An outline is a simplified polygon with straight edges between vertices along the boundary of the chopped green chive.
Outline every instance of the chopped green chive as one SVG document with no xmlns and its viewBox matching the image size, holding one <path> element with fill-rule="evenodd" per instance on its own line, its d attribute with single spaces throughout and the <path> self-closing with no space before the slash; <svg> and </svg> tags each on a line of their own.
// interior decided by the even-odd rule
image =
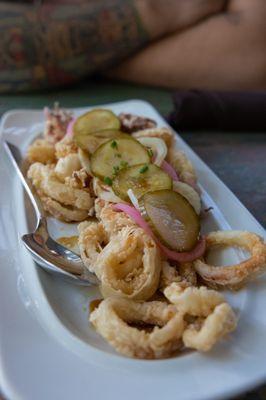
<svg viewBox="0 0 266 400">
<path fill-rule="evenodd" d="M 112 186 L 112 179 L 108 177 L 104 177 L 104 183 L 110 186 Z"/>
<path fill-rule="evenodd" d="M 153 152 L 152 149 L 149 148 L 148 151 L 149 156 L 152 157 L 153 156 Z"/>
<path fill-rule="evenodd" d="M 116 175 L 119 171 L 120 167 L 119 169 L 119 166 L 114 166 L 113 169 L 113 174 Z"/>
<path fill-rule="evenodd" d="M 119 153 L 117 153 L 116 152 L 115 157 L 121 158 L 123 156 Z"/>
<path fill-rule="evenodd" d="M 146 172 L 147 170 L 148 172 L 148 165 L 144 165 L 146 166 L 141 167 L 139 171 L 141 174 Z"/>
<path fill-rule="evenodd" d="M 123 160 L 120 162 L 120 167 L 123 168 L 129 167 L 128 166 L 128 162 L 127 162 Z"/>
<path fill-rule="evenodd" d="M 111 147 L 113 148 L 117 148 L 118 146 L 116 141 L 114 139 L 111 143 Z"/>
</svg>

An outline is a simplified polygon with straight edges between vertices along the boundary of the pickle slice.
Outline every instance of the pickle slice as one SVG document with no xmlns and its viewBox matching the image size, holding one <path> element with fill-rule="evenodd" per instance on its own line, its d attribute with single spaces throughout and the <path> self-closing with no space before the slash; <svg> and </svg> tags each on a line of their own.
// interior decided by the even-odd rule
<svg viewBox="0 0 266 400">
<path fill-rule="evenodd" d="M 89 153 L 93 153 L 101 144 L 112 138 L 115 138 L 124 135 L 121 131 L 113 129 L 104 129 L 106 130 L 102 130 L 88 134 L 84 134 L 80 133 L 74 135 L 74 140 L 78 147 L 89 152 Z"/>
<path fill-rule="evenodd" d="M 153 164 L 139 164 L 122 170 L 118 172 L 113 182 L 113 190 L 117 196 L 126 201 L 130 201 L 129 200 L 127 192 L 130 188 L 138 199 L 146 193 L 150 191 L 160 190 L 165 189 L 172 189 L 172 180 L 168 174 L 164 172 L 161 168 Z"/>
<path fill-rule="evenodd" d="M 112 111 L 104 109 L 95 109 L 79 116 L 73 126 L 74 136 L 78 135 L 87 135 L 97 131 L 110 129 L 113 130 L 119 130 L 121 126 L 120 120 Z"/>
<path fill-rule="evenodd" d="M 93 174 L 101 179 L 109 177 L 110 178 L 120 170 L 129 166 L 140 164 L 146 164 L 150 162 L 150 157 L 147 151 L 147 149 L 136 140 L 131 137 L 127 135 L 128 137 L 123 136 L 115 139 L 112 139 L 106 142 L 99 146 L 97 150 L 92 154 L 91 159 L 91 169 Z"/>
<path fill-rule="evenodd" d="M 183 252 L 190 251 L 196 244 L 198 240 L 200 229 L 200 225 L 199 218 L 195 211 L 188 201 L 181 195 L 171 190 L 160 190 L 146 193 L 141 200 L 141 206 L 143 215 L 158 238 L 169 248 L 178 252 Z"/>
</svg>

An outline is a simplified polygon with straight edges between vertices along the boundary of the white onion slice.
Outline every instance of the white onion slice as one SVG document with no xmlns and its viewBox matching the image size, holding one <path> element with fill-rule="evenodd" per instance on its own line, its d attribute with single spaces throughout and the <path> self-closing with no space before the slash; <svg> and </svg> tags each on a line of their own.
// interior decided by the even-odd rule
<svg viewBox="0 0 266 400">
<path fill-rule="evenodd" d="M 160 166 L 167 154 L 167 147 L 165 143 L 162 139 L 154 137 L 140 137 L 136 139 L 143 145 L 151 149 L 154 155 L 154 159 L 153 163 L 158 166 Z"/>
<path fill-rule="evenodd" d="M 80 162 L 82 166 L 90 176 L 93 176 L 91 170 L 90 165 L 90 161 L 89 156 L 85 151 L 80 148 L 78 150 L 78 154 L 80 161 Z"/>
<path fill-rule="evenodd" d="M 139 204 L 137 199 L 132 189 L 129 189 L 127 192 L 128 196 L 131 201 L 131 202 L 136 209 L 139 210 L 140 210 Z"/>
<path fill-rule="evenodd" d="M 125 203 L 124 201 L 114 194 L 114 193 L 111 187 L 101 182 L 99 178 L 94 177 L 93 180 L 93 190 L 96 196 L 101 199 L 109 202 L 116 203 Z"/>
<path fill-rule="evenodd" d="M 191 204 L 197 214 L 199 215 L 201 211 L 201 200 L 199 195 L 192 186 L 191 186 L 186 183 L 179 181 L 173 181 L 173 189 L 174 191 L 179 193 L 184 197 L 185 197 L 187 201 Z"/>
</svg>

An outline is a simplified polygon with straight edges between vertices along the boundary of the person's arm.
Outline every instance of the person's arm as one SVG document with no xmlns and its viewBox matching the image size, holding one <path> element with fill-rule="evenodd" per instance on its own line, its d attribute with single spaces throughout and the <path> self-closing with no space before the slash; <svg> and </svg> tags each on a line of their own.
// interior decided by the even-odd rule
<svg viewBox="0 0 266 400">
<path fill-rule="evenodd" d="M 123 63 L 112 71 L 109 76 L 135 82 L 180 89 L 196 88 L 200 89 L 235 90 L 247 90 L 266 89 L 266 0 L 230 0 L 226 12 L 211 17 L 199 24 L 181 33 L 177 33 L 150 46 L 129 60 Z"/>
<path fill-rule="evenodd" d="M 86 75 L 112 66 L 149 43 L 151 41 L 195 23 L 223 6 L 225 0 L 52 0 L 45 0 L 43 5 L 22 4 L 11 2 L 0 2 L 0 92 L 13 92 L 59 85 L 73 82 Z"/>
</svg>

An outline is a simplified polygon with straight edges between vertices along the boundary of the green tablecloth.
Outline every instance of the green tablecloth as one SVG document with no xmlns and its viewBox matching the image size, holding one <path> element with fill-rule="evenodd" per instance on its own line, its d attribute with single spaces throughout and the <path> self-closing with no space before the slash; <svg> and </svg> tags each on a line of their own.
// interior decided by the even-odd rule
<svg viewBox="0 0 266 400">
<path fill-rule="evenodd" d="M 222 179 L 261 223 L 266 227 L 266 191 L 265 168 L 266 140 L 265 134 L 261 134 L 249 132 L 243 133 L 203 132 L 180 132 L 182 136 L 201 157 Z M 94 80 L 93 82 L 86 81 L 64 90 L 60 89 L 41 93 L 21 94 L 0 96 L 0 116 L 7 110 L 18 108 L 41 108 L 47 105 L 51 105 L 58 100 L 63 107 L 78 107 L 95 105 L 131 99 L 143 99 L 153 104 L 161 114 L 165 115 L 172 109 L 171 95 L 170 91 L 157 88 L 150 88 L 108 81 Z M 241 396 L 241 400 L 266 400 L 266 386 Z"/>
</svg>

